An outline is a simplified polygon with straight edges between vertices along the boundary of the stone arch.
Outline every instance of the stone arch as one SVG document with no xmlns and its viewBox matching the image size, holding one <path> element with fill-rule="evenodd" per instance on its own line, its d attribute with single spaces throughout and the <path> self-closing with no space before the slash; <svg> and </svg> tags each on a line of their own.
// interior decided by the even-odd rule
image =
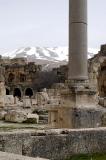
<svg viewBox="0 0 106 160">
<path fill-rule="evenodd" d="M 8 78 L 8 82 L 13 82 L 15 78 L 15 75 L 13 73 L 9 73 Z"/>
<path fill-rule="evenodd" d="M 15 88 L 14 91 L 13 96 L 16 97 L 21 98 L 22 94 L 21 95 L 21 90 L 19 88 Z"/>
<path fill-rule="evenodd" d="M 9 95 L 10 93 L 10 91 L 7 87 L 6 89 L 6 95 Z"/>
<path fill-rule="evenodd" d="M 33 97 L 31 96 L 33 96 L 33 92 L 32 88 L 26 88 L 25 92 L 25 96 Z"/>
</svg>

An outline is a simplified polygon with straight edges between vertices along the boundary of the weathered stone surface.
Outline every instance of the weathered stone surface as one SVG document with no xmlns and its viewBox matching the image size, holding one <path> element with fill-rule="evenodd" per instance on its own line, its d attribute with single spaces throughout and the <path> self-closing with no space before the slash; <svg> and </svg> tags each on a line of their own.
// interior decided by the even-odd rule
<svg viewBox="0 0 106 160">
<path fill-rule="evenodd" d="M 5 95 L 5 105 L 14 105 L 14 99 L 13 95 Z"/>
<path fill-rule="evenodd" d="M 103 117 L 106 112 L 106 110 L 105 109 L 101 107 L 93 108 L 86 108 L 88 107 L 84 108 L 83 107 L 81 108 L 71 108 L 64 106 L 66 107 L 60 107 L 59 109 L 59 106 L 56 106 L 49 109 L 50 110 L 49 113 L 48 118 L 50 126 L 52 126 L 54 128 L 92 128 L 106 126 L 106 124 L 102 122 L 104 121 Z"/>
<path fill-rule="evenodd" d="M 99 98 L 99 104 L 104 107 L 106 108 L 106 97 L 101 97 L 103 98 Z"/>
<path fill-rule="evenodd" d="M 28 113 L 27 116 L 27 118 L 25 122 L 30 123 L 39 123 L 39 115 L 38 114 L 34 114 Z"/>
<path fill-rule="evenodd" d="M 5 116 L 7 113 L 8 112 L 6 112 L 2 110 L 1 112 L 0 110 L 0 120 L 4 120 Z"/>
<path fill-rule="evenodd" d="M 24 97 L 23 100 L 23 104 L 24 108 L 31 108 L 31 99 L 28 97 Z"/>
<path fill-rule="evenodd" d="M 104 99 L 104 107 L 106 107 L 106 96 Z"/>
<path fill-rule="evenodd" d="M 104 113 L 104 115 L 102 117 L 102 125 L 105 126 L 106 126 L 106 113 Z"/>
<path fill-rule="evenodd" d="M 37 158 L 26 157 L 24 156 L 14 154 L 5 152 L 0 152 L 0 160 L 48 160 L 46 159 L 37 157 Z"/>
<path fill-rule="evenodd" d="M 4 82 L 0 82 L 0 106 L 1 108 L 5 106 L 5 89 Z"/>
<path fill-rule="evenodd" d="M 10 122 L 16 122 L 20 123 L 26 120 L 27 118 L 26 114 L 24 112 L 20 111 L 11 110 L 13 111 L 9 111 L 5 116 L 5 121 Z"/>
<path fill-rule="evenodd" d="M 62 160 L 74 154 L 95 153 L 102 153 L 106 152 L 106 127 L 102 128 L 88 129 L 58 129 L 47 130 L 27 131 L 19 131 L 4 133 L 0 133 L 0 150 L 2 151 L 16 153 L 34 157 L 41 157 L 48 158 L 52 160 Z"/>
<path fill-rule="evenodd" d="M 71 85 L 70 84 L 70 88 L 61 90 L 60 96 L 61 96 L 59 105 L 54 105 L 48 104 L 49 118 L 49 124 L 51 124 L 51 127 L 60 128 L 87 128 L 98 127 L 102 126 L 102 116 L 106 113 L 106 109 L 105 108 L 98 105 L 98 102 L 96 92 L 95 90 L 89 87 L 89 88 L 82 86 L 71 87 Z"/>
</svg>

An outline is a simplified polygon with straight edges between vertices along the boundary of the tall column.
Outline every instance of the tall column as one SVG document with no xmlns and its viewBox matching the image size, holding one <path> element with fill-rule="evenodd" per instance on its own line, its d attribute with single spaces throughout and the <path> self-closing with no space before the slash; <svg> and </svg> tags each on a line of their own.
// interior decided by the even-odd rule
<svg viewBox="0 0 106 160">
<path fill-rule="evenodd" d="M 88 79 L 87 62 L 87 0 L 69 0 L 69 74 L 68 76 L 69 80 L 86 80 Z"/>
<path fill-rule="evenodd" d="M 60 97 L 61 95 L 61 100 L 59 105 L 52 106 L 49 110 L 49 118 L 51 126 L 55 127 L 55 128 L 59 127 L 60 128 L 91 128 L 101 126 L 102 122 L 102 118 L 101 118 L 104 114 L 104 109 L 102 109 L 98 110 L 97 102 L 96 97 L 96 91 L 91 87 L 90 87 L 89 83 L 86 83 L 88 78 L 87 59 L 87 0 L 69 0 L 69 7 L 70 12 L 69 17 L 69 75 L 69 79 L 68 88 L 61 89 Z"/>
</svg>

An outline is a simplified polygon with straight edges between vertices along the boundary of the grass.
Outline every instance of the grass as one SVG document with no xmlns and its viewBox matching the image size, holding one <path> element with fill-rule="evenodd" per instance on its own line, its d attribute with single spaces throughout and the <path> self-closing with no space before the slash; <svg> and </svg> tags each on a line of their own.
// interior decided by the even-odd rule
<svg viewBox="0 0 106 160">
<path fill-rule="evenodd" d="M 89 155 L 85 155 L 81 154 L 83 155 L 78 155 L 70 157 L 70 159 L 65 159 L 68 160 L 106 160 L 106 153 L 102 154 L 96 153 L 98 154 Z"/>
</svg>

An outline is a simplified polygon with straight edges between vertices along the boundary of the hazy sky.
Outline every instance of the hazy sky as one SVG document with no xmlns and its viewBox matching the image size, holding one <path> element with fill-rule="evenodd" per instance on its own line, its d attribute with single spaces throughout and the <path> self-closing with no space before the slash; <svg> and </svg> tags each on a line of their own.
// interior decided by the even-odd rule
<svg viewBox="0 0 106 160">
<path fill-rule="evenodd" d="M 0 52 L 9 51 L 10 51 L 17 48 L 29 46 L 46 46 L 50 47 L 59 46 L 68 46 L 68 0 L 0 0 Z M 91 48 L 99 48 L 101 44 L 106 43 L 106 0 L 88 0 L 88 33 L 89 37 L 88 42 L 88 46 Z"/>
</svg>

